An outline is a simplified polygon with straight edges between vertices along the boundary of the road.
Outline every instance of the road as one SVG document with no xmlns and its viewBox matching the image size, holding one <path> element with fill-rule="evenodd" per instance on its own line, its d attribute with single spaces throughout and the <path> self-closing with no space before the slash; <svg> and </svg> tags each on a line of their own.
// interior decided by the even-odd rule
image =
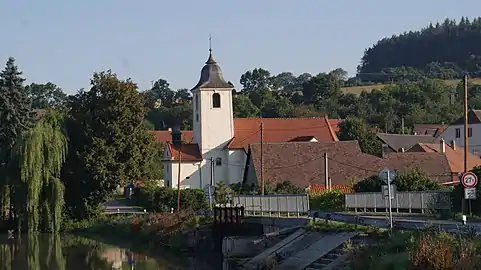
<svg viewBox="0 0 481 270">
<path fill-rule="evenodd" d="M 143 209 L 141 207 L 135 206 L 126 205 L 125 203 L 119 201 L 113 200 L 114 201 L 110 201 L 103 204 L 105 208 L 104 214 L 147 214 L 147 212 Z"/>
<path fill-rule="evenodd" d="M 450 220 L 438 220 L 420 217 L 393 217 L 393 226 L 397 228 L 412 229 L 421 229 L 434 226 L 444 231 L 453 232 L 463 229 L 470 228 L 474 229 L 478 232 L 481 232 L 481 222 L 469 222 L 464 226 L 461 222 Z M 353 224 L 382 227 L 383 228 L 389 228 L 389 220 L 387 216 L 371 216 L 355 215 L 339 213 L 315 212 L 312 213 L 312 217 L 337 221 Z"/>
</svg>

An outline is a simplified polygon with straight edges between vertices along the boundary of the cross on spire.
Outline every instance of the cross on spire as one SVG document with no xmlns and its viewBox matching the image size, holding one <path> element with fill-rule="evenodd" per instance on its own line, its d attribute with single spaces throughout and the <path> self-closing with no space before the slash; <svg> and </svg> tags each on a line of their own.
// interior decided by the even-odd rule
<svg viewBox="0 0 481 270">
<path fill-rule="evenodd" d="M 210 33 L 209 35 L 209 52 L 211 55 L 212 51 L 212 38 Z"/>
</svg>

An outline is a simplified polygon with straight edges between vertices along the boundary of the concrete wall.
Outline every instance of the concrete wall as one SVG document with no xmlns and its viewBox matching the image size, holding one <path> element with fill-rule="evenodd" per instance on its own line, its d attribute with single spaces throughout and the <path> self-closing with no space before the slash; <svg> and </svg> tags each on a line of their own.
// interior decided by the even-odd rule
<svg viewBox="0 0 481 270">
<path fill-rule="evenodd" d="M 272 231 L 274 227 L 278 229 L 277 230 L 284 228 L 298 226 L 305 226 L 309 223 L 310 219 L 308 218 L 298 218 L 276 217 L 270 217 L 260 216 L 258 217 L 248 217 L 244 218 L 244 222 L 247 223 L 255 223 L 264 225 L 264 229 L 264 233 L 268 233 L 265 230 Z"/>
</svg>

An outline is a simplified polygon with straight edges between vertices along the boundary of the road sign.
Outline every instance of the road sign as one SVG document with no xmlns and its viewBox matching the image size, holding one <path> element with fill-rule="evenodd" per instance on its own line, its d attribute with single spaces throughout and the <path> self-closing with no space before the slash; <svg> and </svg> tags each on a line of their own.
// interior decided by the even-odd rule
<svg viewBox="0 0 481 270">
<path fill-rule="evenodd" d="M 215 187 L 209 184 L 207 184 L 203 189 L 206 196 L 209 196 L 210 193 L 210 195 L 214 194 L 215 190 Z"/>
<path fill-rule="evenodd" d="M 465 172 L 461 177 L 461 181 L 462 185 L 466 188 L 472 188 L 476 186 L 478 182 L 478 178 L 477 178 L 476 174 L 475 174 L 471 172 Z"/>
<path fill-rule="evenodd" d="M 466 188 L 464 189 L 465 193 L 465 199 L 473 200 L 476 199 L 476 188 Z"/>
<path fill-rule="evenodd" d="M 379 178 L 384 182 L 387 184 L 389 184 L 393 181 L 394 181 L 396 177 L 396 173 L 392 170 L 388 168 L 384 168 L 379 174 Z"/>
<path fill-rule="evenodd" d="M 215 188 L 215 187 L 210 184 L 206 184 L 208 185 L 205 185 L 204 190 L 203 188 L 206 197 L 209 202 L 209 204 L 212 211 L 212 206 L 215 200 L 214 196 Z"/>
<path fill-rule="evenodd" d="M 391 200 L 395 198 L 396 193 L 397 189 L 396 190 L 396 185 L 389 185 L 390 188 L 390 192 L 389 193 L 388 186 L 388 185 L 382 185 L 382 191 L 383 197 L 384 199 L 388 199 L 390 194 L 391 198 Z"/>
</svg>

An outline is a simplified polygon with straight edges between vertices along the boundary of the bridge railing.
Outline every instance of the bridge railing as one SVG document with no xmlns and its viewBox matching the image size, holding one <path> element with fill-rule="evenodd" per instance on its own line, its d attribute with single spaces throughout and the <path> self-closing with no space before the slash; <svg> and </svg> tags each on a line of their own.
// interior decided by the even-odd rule
<svg viewBox="0 0 481 270">
<path fill-rule="evenodd" d="M 393 211 L 406 210 L 410 212 L 413 210 L 419 210 L 423 213 L 427 210 L 447 210 L 451 208 L 451 204 L 450 193 L 447 191 L 415 191 L 413 192 L 396 192 L 396 193 L 392 202 L 392 207 Z M 362 192 L 360 193 L 345 194 L 345 207 L 348 209 L 354 209 L 357 213 L 358 209 L 364 212 L 371 210 L 377 211 L 377 209 L 388 209 L 388 200 L 379 192 Z"/>
<path fill-rule="evenodd" d="M 235 205 L 240 205 L 244 207 L 246 215 L 279 215 L 277 216 L 285 215 L 289 216 L 294 215 L 298 216 L 308 214 L 310 210 L 309 203 L 309 196 L 306 194 L 275 194 L 273 195 L 238 195 L 232 197 L 232 203 Z"/>
</svg>

